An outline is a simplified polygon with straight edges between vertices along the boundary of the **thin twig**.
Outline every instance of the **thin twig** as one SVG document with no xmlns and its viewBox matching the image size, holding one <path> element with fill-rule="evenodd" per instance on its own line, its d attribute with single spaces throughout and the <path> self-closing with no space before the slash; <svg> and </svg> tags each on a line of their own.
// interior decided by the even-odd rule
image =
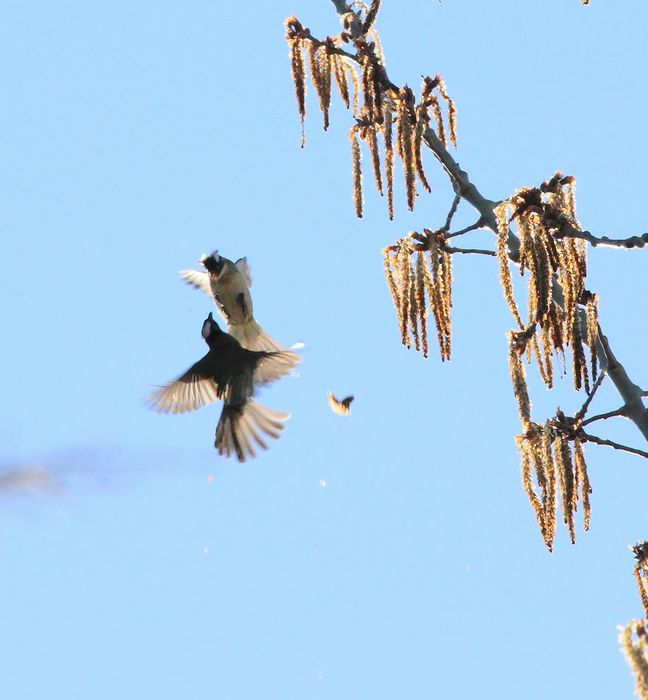
<svg viewBox="0 0 648 700">
<path fill-rule="evenodd" d="M 574 418 L 576 422 L 580 422 L 585 415 L 593 399 L 596 392 L 602 383 L 606 375 L 606 372 L 602 371 L 598 376 L 595 383 L 580 410 L 575 414 Z"/>
<path fill-rule="evenodd" d="M 576 238 L 588 241 L 594 247 L 609 247 L 629 249 L 636 248 L 642 248 L 648 244 L 648 232 L 638 236 L 633 236 L 623 239 L 613 239 L 606 236 L 597 237 L 588 231 L 582 231 L 572 227 L 567 227 L 563 225 L 559 231 L 555 234 L 556 238 Z"/>
<path fill-rule="evenodd" d="M 469 249 L 452 247 L 446 246 L 445 250 L 450 253 L 478 254 L 480 254 L 492 256 L 496 257 L 496 252 L 494 251 L 479 249 Z"/>
<path fill-rule="evenodd" d="M 465 228 L 455 232 L 446 235 L 446 239 L 451 238 L 462 235 L 473 230 L 486 227 L 486 223 L 482 216 L 478 221 L 471 225 Z"/>
<path fill-rule="evenodd" d="M 605 420 L 609 418 L 620 416 L 625 417 L 625 406 L 620 408 L 609 412 L 596 415 L 589 418 L 585 420 L 581 423 L 581 426 L 585 426 L 598 420 Z"/>
<path fill-rule="evenodd" d="M 448 231 L 450 227 L 451 222 L 457 210 L 459 204 L 461 200 L 461 195 L 456 194 L 449 212 L 446 221 L 446 223 L 443 229 L 444 231 Z"/>
<path fill-rule="evenodd" d="M 587 433 L 583 431 L 579 431 L 579 435 L 588 441 L 600 445 L 609 446 L 615 449 L 631 453 L 648 459 L 648 452 L 639 449 L 626 446 L 620 444 L 610 440 L 600 438 L 596 436 Z"/>
</svg>

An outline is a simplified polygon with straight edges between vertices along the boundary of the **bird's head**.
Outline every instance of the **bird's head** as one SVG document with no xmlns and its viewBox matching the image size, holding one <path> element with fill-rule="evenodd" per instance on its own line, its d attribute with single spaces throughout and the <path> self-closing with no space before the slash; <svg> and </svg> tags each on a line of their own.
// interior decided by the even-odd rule
<svg viewBox="0 0 648 700">
<path fill-rule="evenodd" d="M 208 316 L 205 320 L 203 324 L 201 333 L 204 340 L 208 340 L 209 338 L 213 338 L 223 332 L 213 318 L 211 311 Z"/>
<path fill-rule="evenodd" d="M 226 264 L 227 260 L 219 255 L 216 250 L 209 255 L 203 255 L 199 261 L 211 275 L 215 275 L 217 279 L 221 275 Z"/>
</svg>

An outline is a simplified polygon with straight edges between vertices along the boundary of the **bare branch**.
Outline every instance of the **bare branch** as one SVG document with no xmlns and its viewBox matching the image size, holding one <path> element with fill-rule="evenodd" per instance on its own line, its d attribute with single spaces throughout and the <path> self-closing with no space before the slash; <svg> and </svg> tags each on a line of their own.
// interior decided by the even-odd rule
<svg viewBox="0 0 648 700">
<path fill-rule="evenodd" d="M 496 257 L 496 253 L 495 251 L 479 249 L 468 249 L 445 246 L 445 250 L 450 253 L 478 254 L 488 255 L 491 256 Z"/>
<path fill-rule="evenodd" d="M 444 231 L 448 232 L 453 218 L 457 210 L 459 204 L 461 200 L 461 195 L 457 194 L 454 199 L 447 217 L 445 225 L 443 229 Z"/>
<path fill-rule="evenodd" d="M 588 441 L 599 445 L 612 447 L 612 448 L 647 458 L 648 458 L 648 452 L 635 448 L 625 446 L 610 440 L 600 438 L 580 430 L 579 434 L 582 438 Z"/>
<path fill-rule="evenodd" d="M 609 418 L 620 416 L 625 417 L 625 408 L 621 407 L 613 411 L 593 416 L 585 420 L 581 424 L 581 426 L 584 426 L 599 420 L 605 420 Z"/>
<path fill-rule="evenodd" d="M 450 154 L 432 129 L 428 128 L 424 135 L 424 140 L 451 179 L 455 193 L 460 195 L 474 207 L 480 214 L 480 220 L 483 226 L 490 228 L 493 232 L 497 233 L 497 225 L 494 210 L 501 202 L 486 199 L 479 191 L 475 185 L 471 182 L 467 173 L 461 169 L 459 165 Z M 517 254 L 519 250 L 519 242 L 515 236 L 511 234 L 508 246 L 513 248 L 512 252 Z"/>
<path fill-rule="evenodd" d="M 338 14 L 345 14 L 351 11 L 350 7 L 347 3 L 342 0 L 331 0 L 335 7 Z"/>
<path fill-rule="evenodd" d="M 485 223 L 481 217 L 478 221 L 471 225 L 460 230 L 446 235 L 446 239 L 451 238 L 462 235 L 466 233 L 480 228 L 484 228 Z"/>
<path fill-rule="evenodd" d="M 578 411 L 574 417 L 574 420 L 577 422 L 581 421 L 588 409 L 593 399 L 595 394 L 602 383 L 606 375 L 606 372 L 601 372 L 597 378 L 595 383 L 588 395 L 586 400 L 579 411 Z M 585 422 L 591 422 L 592 418 L 591 420 Z M 586 423 L 582 423 L 583 425 Z"/>
<path fill-rule="evenodd" d="M 644 436 L 648 441 L 648 414 L 642 400 L 642 389 L 631 381 L 624 368 L 618 361 L 611 349 L 608 340 L 599 327 L 599 338 L 607 363 L 607 372 L 624 401 L 624 407 L 627 417 L 635 423 Z"/>
<path fill-rule="evenodd" d="M 623 239 L 613 239 L 606 236 L 598 237 L 587 231 L 582 231 L 577 229 L 572 226 L 563 225 L 560 230 L 555 233 L 556 238 L 577 238 L 588 241 L 594 247 L 610 247 L 627 249 L 638 248 L 642 248 L 648 244 L 648 233 L 645 233 L 640 236 L 633 236 Z"/>
</svg>

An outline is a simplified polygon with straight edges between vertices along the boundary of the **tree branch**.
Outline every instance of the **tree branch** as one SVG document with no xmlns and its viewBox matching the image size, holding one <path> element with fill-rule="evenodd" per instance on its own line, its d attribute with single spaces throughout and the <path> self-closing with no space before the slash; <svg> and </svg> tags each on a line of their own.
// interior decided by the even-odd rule
<svg viewBox="0 0 648 700">
<path fill-rule="evenodd" d="M 478 221 L 473 224 L 458 231 L 446 234 L 446 239 L 451 238 L 462 235 L 466 233 L 477 229 L 482 228 L 486 225 L 481 217 Z"/>
<path fill-rule="evenodd" d="M 479 249 L 468 249 L 445 246 L 445 250 L 450 253 L 478 254 L 488 255 L 491 256 L 496 257 L 496 252 L 494 251 Z"/>
<path fill-rule="evenodd" d="M 424 141 L 431 150 L 450 178 L 455 192 L 468 202 L 479 212 L 482 225 L 497 233 L 497 224 L 494 209 L 502 202 L 490 200 L 484 197 L 470 180 L 468 175 L 453 158 L 447 150 L 432 128 L 427 128 L 424 135 Z M 513 247 L 516 257 L 519 251 L 519 240 L 511 233 L 509 242 Z"/>
<path fill-rule="evenodd" d="M 586 440 L 593 443 L 604 446 L 609 446 L 615 449 L 638 455 L 648 459 L 648 452 L 639 449 L 626 446 L 620 444 L 610 440 L 600 438 L 580 430 L 579 435 Z"/>
<path fill-rule="evenodd" d="M 627 417 L 635 423 L 648 441 L 648 414 L 642 400 L 642 391 L 640 387 L 631 381 L 624 368 L 618 361 L 611 349 L 607 338 L 599 327 L 599 339 L 607 360 L 607 372 L 624 401 L 624 409 Z"/>
<path fill-rule="evenodd" d="M 606 375 L 606 371 L 601 371 L 598 376 L 594 385 L 588 395 L 586 400 L 583 404 L 581 408 L 574 417 L 575 422 L 582 421 L 598 389 L 601 385 Z M 593 420 L 591 419 L 585 422 L 590 422 Z M 585 423 L 581 423 L 583 426 Z"/>
<path fill-rule="evenodd" d="M 330 0 L 334 5 L 336 9 L 337 13 L 341 15 L 346 14 L 352 10 L 343 0 Z"/>
<path fill-rule="evenodd" d="M 461 200 L 461 196 L 457 194 L 454 199 L 449 212 L 447 216 L 446 223 L 443 230 L 448 232 L 453 218 L 457 210 L 459 204 Z"/>
<path fill-rule="evenodd" d="M 648 244 L 648 233 L 645 233 L 640 236 L 633 236 L 623 239 L 612 239 L 606 236 L 598 237 L 587 231 L 582 231 L 570 226 L 563 225 L 560 230 L 555 233 L 556 238 L 576 238 L 584 240 L 588 242 L 594 247 L 609 247 L 629 249 L 636 248 L 642 248 Z"/>
<path fill-rule="evenodd" d="M 620 408 L 606 413 L 595 415 L 581 422 L 581 426 L 585 426 L 598 420 L 605 420 L 609 418 L 620 416 L 625 416 L 625 411 L 624 406 Z"/>
<path fill-rule="evenodd" d="M 497 224 L 494 210 L 502 201 L 491 200 L 483 196 L 475 184 L 471 182 L 467 172 L 461 169 L 432 128 L 428 127 L 425 131 L 423 141 L 433 153 L 450 178 L 454 191 L 474 207 L 479 212 L 481 225 L 488 228 L 497 235 Z M 608 370 L 608 375 L 624 401 L 627 417 L 634 422 L 644 437 L 648 442 L 648 413 L 642 401 L 642 391 L 635 383 L 631 381 L 624 368 L 611 351 L 607 339 L 603 335 L 599 325 L 599 336 L 594 347 L 603 368 Z M 507 240 L 510 259 L 516 263 L 519 259 L 520 241 L 510 229 Z M 391 82 L 383 65 L 377 64 L 377 76 L 384 89 L 391 91 L 398 91 L 398 86 Z M 598 239 L 587 232 L 577 232 L 588 234 L 584 238 L 594 245 L 609 245 L 612 239 L 603 238 Z M 340 0 L 331 0 L 340 16 L 351 11 L 350 7 Z M 563 298 L 562 290 L 558 282 L 554 281 L 555 299 L 559 304 Z M 362 25 L 359 15 L 355 13 L 357 20 L 349 31 L 354 35 L 356 23 Z M 358 62 L 357 56 L 349 56 Z M 631 247 L 640 247 L 637 242 Z M 646 242 L 643 236 L 638 239 Z"/>
</svg>

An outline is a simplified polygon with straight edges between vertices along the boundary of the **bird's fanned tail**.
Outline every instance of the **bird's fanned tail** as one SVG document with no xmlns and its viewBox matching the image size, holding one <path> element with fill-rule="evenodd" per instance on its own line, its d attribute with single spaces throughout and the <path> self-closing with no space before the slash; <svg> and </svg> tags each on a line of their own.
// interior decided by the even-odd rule
<svg viewBox="0 0 648 700">
<path fill-rule="evenodd" d="M 215 432 L 215 446 L 219 454 L 229 457 L 235 454 L 239 462 L 245 462 L 247 458 L 256 456 L 255 447 L 259 446 L 267 450 L 267 445 L 262 436 L 267 435 L 275 439 L 279 438 L 285 422 L 291 415 L 266 407 L 252 400 L 248 400 L 244 406 L 224 406 L 220 419 Z"/>
</svg>

